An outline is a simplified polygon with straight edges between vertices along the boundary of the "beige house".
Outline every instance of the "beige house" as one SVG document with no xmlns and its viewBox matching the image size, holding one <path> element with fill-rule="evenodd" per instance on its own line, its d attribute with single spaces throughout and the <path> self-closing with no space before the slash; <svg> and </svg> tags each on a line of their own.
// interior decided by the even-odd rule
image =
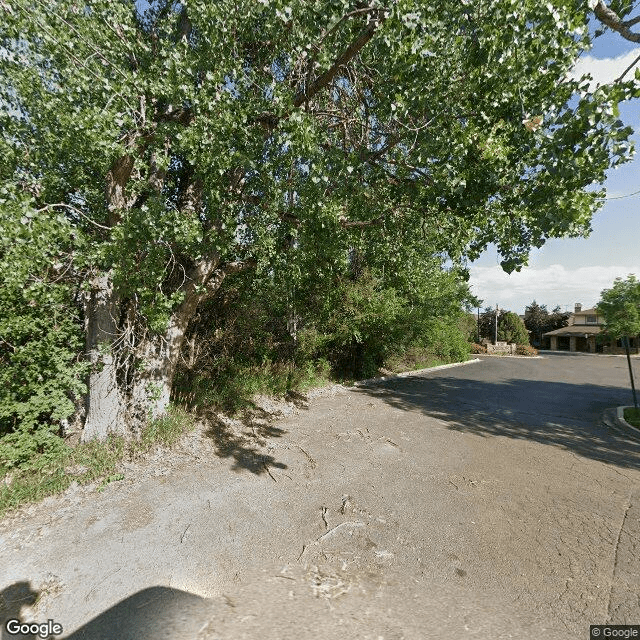
<svg viewBox="0 0 640 640">
<path fill-rule="evenodd" d="M 621 340 L 596 340 L 596 336 L 602 332 L 603 326 L 603 321 L 596 308 L 582 309 L 582 305 L 576 302 L 574 312 L 569 318 L 568 326 L 548 332 L 542 335 L 550 337 L 550 350 L 564 350 L 596 353 L 623 354 L 625 350 Z M 631 353 L 639 353 L 638 337 L 630 339 Z"/>
</svg>

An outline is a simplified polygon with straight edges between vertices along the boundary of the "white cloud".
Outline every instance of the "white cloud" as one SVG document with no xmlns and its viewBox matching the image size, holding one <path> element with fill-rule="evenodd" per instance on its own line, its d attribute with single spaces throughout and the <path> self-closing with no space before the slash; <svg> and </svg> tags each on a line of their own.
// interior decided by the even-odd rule
<svg viewBox="0 0 640 640">
<path fill-rule="evenodd" d="M 601 290 L 611 287 L 616 277 L 626 278 L 629 273 L 634 273 L 640 276 L 640 266 L 593 266 L 568 269 L 559 263 L 542 268 L 525 268 L 520 272 L 506 274 L 499 265 L 488 267 L 470 267 L 470 283 L 472 292 L 483 301 L 483 307 L 496 305 L 520 313 L 524 313 L 524 308 L 535 299 L 540 304 L 546 304 L 549 309 L 558 305 L 572 309 L 574 303 L 578 302 L 589 308 L 599 302 Z"/>
<path fill-rule="evenodd" d="M 607 84 L 612 82 L 624 72 L 640 54 L 640 46 L 627 53 L 613 58 L 596 58 L 590 55 L 582 56 L 572 70 L 571 75 L 574 78 L 579 78 L 584 74 L 589 73 L 593 78 L 594 84 Z M 640 62 L 637 62 L 633 69 L 628 72 L 624 79 L 632 79 L 634 68 L 640 68 Z"/>
</svg>

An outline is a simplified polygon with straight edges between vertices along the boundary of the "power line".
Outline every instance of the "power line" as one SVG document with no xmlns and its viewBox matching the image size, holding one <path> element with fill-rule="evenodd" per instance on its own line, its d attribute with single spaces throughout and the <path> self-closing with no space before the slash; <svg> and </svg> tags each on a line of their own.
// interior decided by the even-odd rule
<svg viewBox="0 0 640 640">
<path fill-rule="evenodd" d="M 621 199 L 634 196 L 635 195 L 640 194 L 640 190 L 636 191 L 629 194 L 628 194 L 620 196 L 608 197 L 603 198 L 604 200 L 608 200 Z"/>
</svg>

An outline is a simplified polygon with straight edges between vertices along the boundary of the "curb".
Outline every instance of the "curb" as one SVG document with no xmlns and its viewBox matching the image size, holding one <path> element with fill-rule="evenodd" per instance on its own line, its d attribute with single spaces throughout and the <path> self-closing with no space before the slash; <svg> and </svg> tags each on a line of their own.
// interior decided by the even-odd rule
<svg viewBox="0 0 640 640">
<path fill-rule="evenodd" d="M 539 355 L 533 356 L 512 355 L 504 353 L 506 354 L 476 354 L 480 357 L 490 357 L 509 358 L 532 359 L 545 359 L 544 356 Z"/>
<path fill-rule="evenodd" d="M 452 363 L 413 371 L 403 372 L 396 374 L 368 379 L 355 382 L 352 387 L 347 388 L 358 388 L 356 387 L 383 382 L 389 380 L 417 375 L 428 372 L 442 370 L 462 366 L 482 361 L 478 358 L 458 363 Z"/>
<path fill-rule="evenodd" d="M 621 427 L 625 428 L 636 436 L 640 436 L 640 429 L 628 423 L 624 418 L 624 410 L 627 408 L 632 408 L 629 406 L 618 406 L 616 409 L 616 420 Z"/>
<path fill-rule="evenodd" d="M 627 406 L 620 406 L 607 409 L 603 412 L 602 420 L 607 427 L 625 435 L 631 435 L 636 437 L 640 437 L 640 430 L 624 420 L 624 409 L 629 408 L 628 404 Z"/>
<path fill-rule="evenodd" d="M 612 357 L 619 358 L 621 357 L 626 358 L 626 354 L 605 354 L 600 352 L 596 353 L 589 352 L 577 351 L 572 352 L 567 350 L 559 350 L 541 349 L 540 352 L 551 354 L 583 355 L 586 356 L 597 356 L 602 358 L 607 357 Z M 630 354 L 631 359 L 640 359 L 640 354 Z"/>
</svg>

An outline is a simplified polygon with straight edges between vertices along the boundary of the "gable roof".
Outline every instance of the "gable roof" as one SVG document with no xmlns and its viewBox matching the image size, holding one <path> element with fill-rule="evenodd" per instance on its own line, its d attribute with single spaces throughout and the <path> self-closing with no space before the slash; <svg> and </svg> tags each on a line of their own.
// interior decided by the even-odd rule
<svg viewBox="0 0 640 640">
<path fill-rule="evenodd" d="M 588 335 L 596 335 L 602 331 L 602 326 L 598 325 L 569 325 L 569 326 L 560 328 L 543 334 L 545 336 L 576 336 L 578 337 Z"/>
</svg>

